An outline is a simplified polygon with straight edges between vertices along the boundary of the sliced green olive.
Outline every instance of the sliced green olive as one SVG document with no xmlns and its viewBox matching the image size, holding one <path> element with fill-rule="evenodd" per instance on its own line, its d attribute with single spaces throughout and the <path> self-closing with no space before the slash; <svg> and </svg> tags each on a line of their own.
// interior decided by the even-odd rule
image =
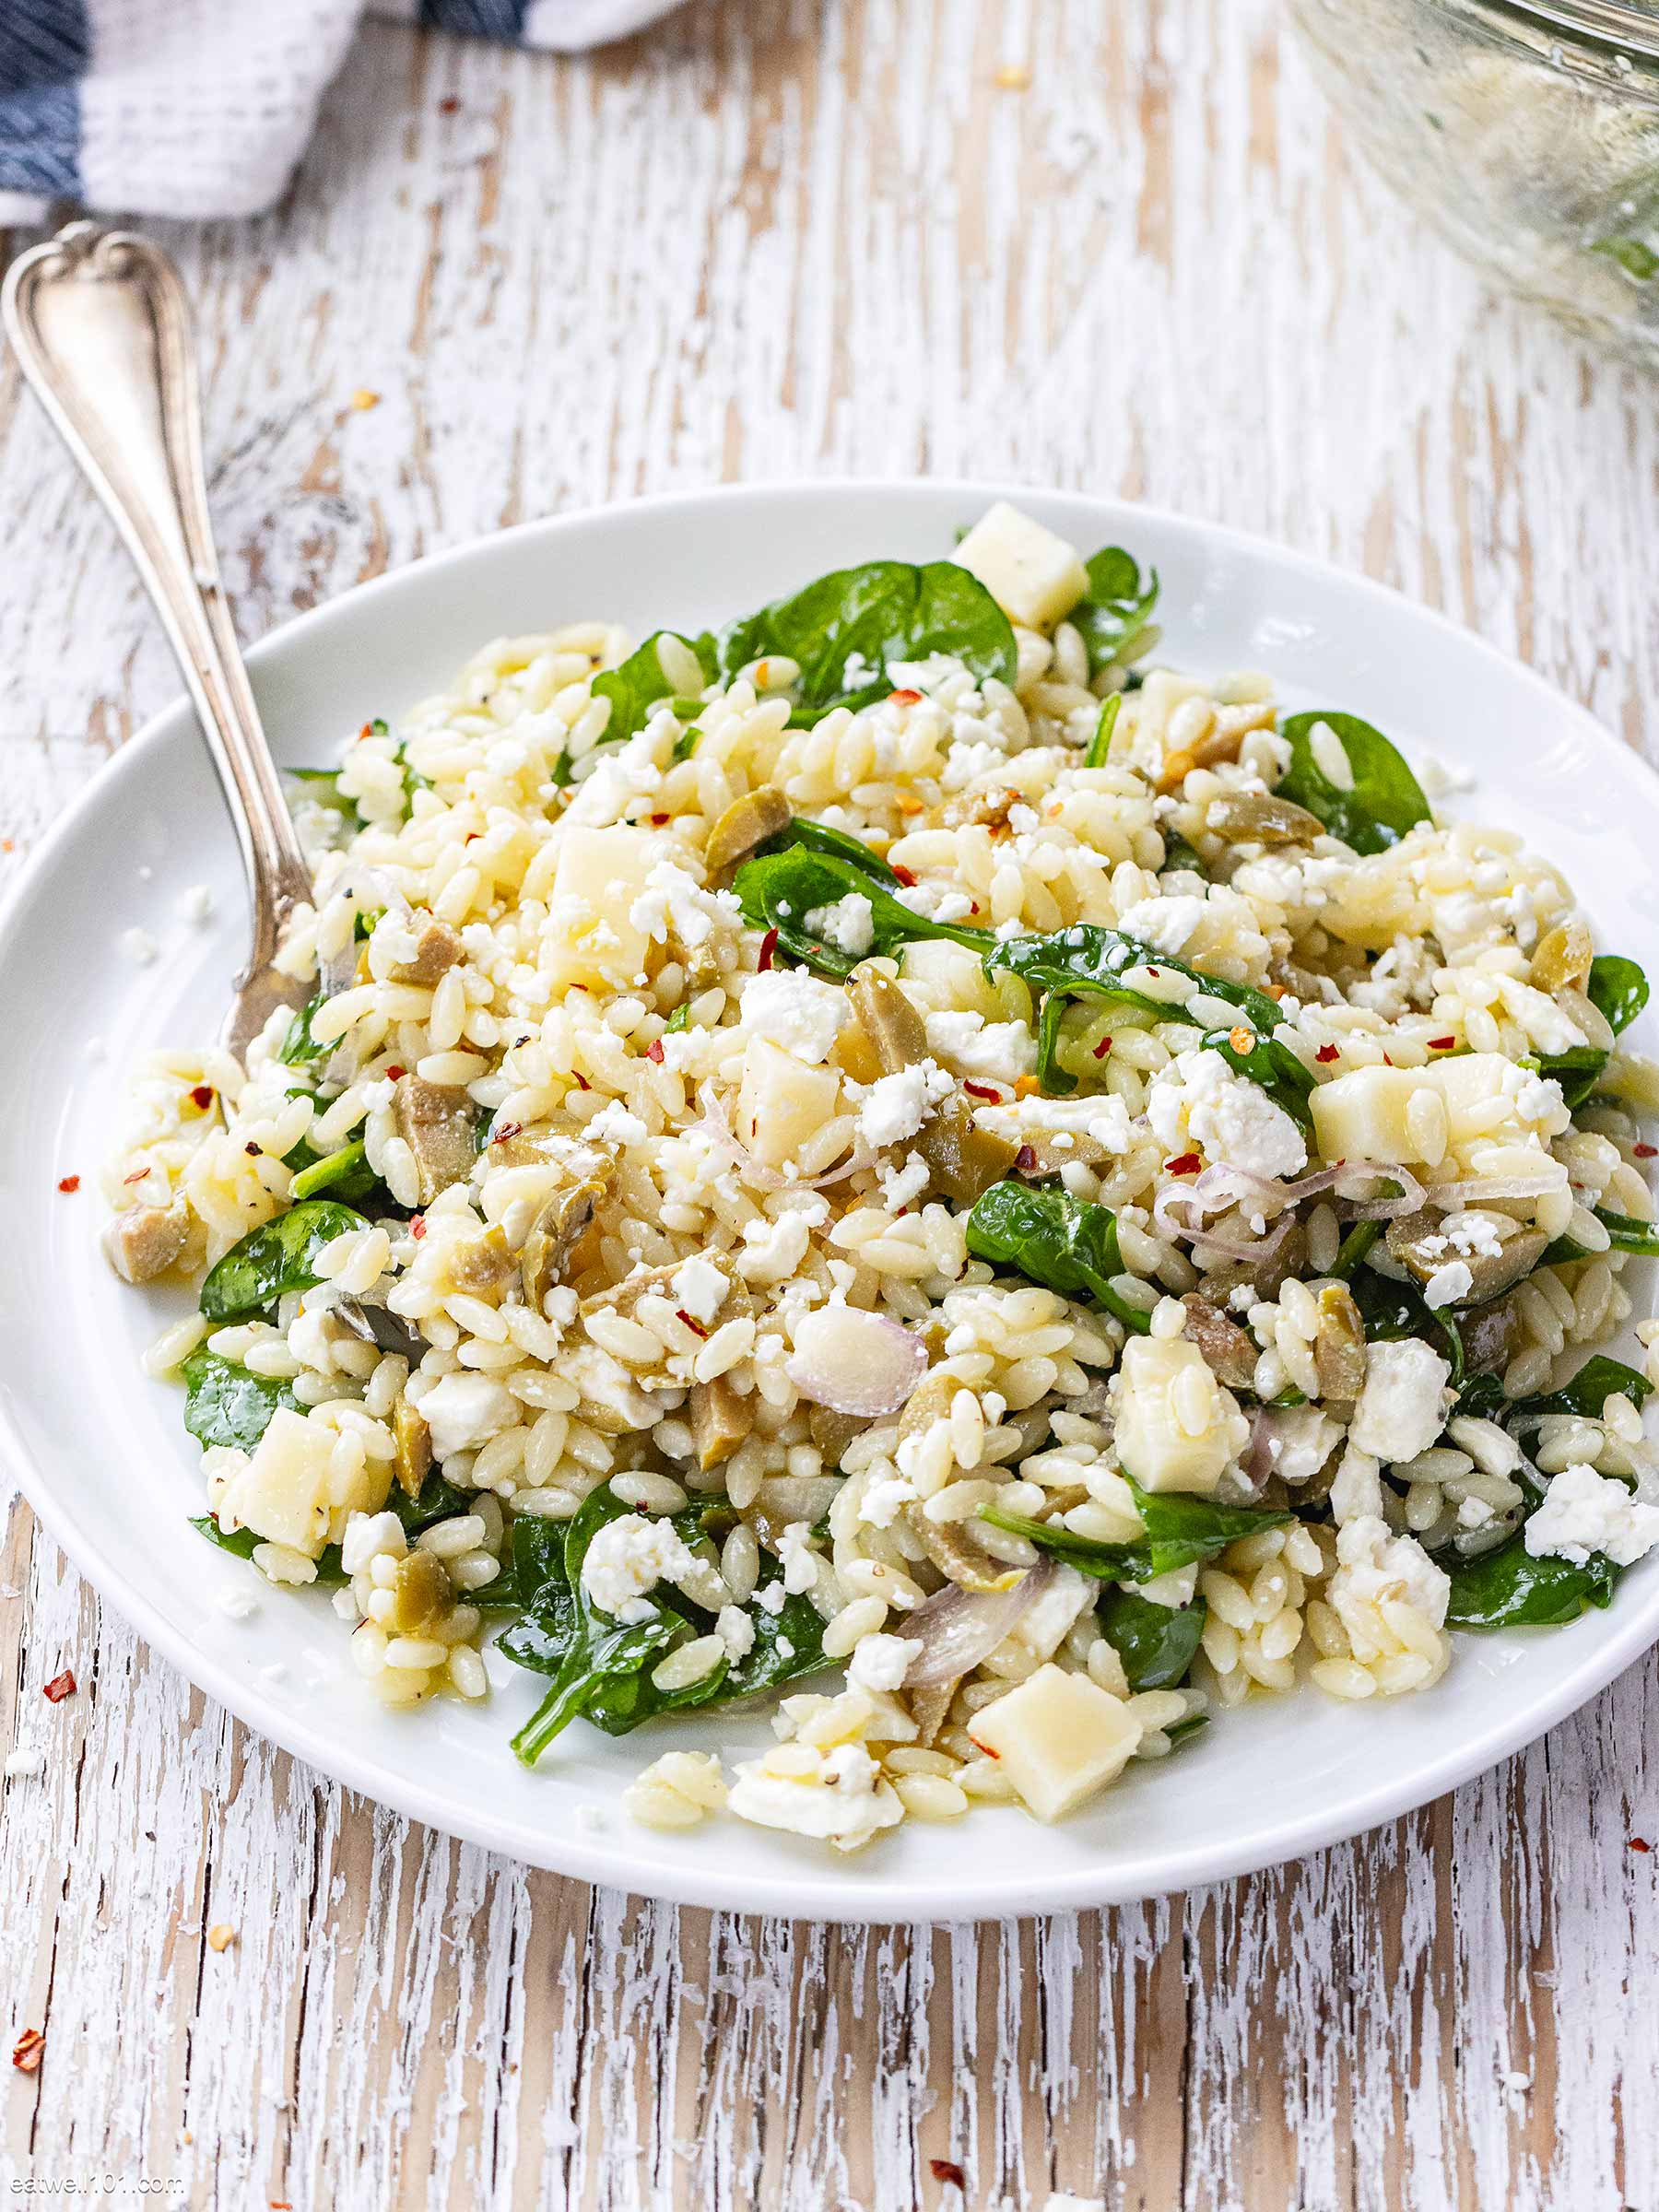
<svg viewBox="0 0 1659 2212">
<path fill-rule="evenodd" d="M 1469 1270 L 1470 1283 L 1457 1304 L 1487 1303 L 1515 1286 L 1537 1266 L 1551 1240 L 1540 1230 L 1523 1230 L 1510 1236 L 1496 1253 L 1464 1253 L 1451 1249 L 1441 1218 L 1425 1210 L 1390 1224 L 1385 1240 L 1389 1253 L 1420 1283 L 1426 1283 L 1449 1264 L 1460 1262 Z M 1498 1236 L 1513 1226 L 1505 1216 L 1482 1215 Z"/>
<path fill-rule="evenodd" d="M 1182 1335 L 1196 1345 L 1206 1364 L 1220 1382 L 1233 1389 L 1248 1389 L 1253 1385 L 1259 1350 L 1253 1337 L 1200 1293 L 1189 1291 L 1182 1300 L 1188 1315 Z"/>
<path fill-rule="evenodd" d="M 1280 797 L 1261 794 L 1227 792 L 1209 802 L 1206 827 L 1229 843 L 1255 842 L 1271 847 L 1312 844 L 1324 832 L 1324 826 L 1314 814 Z"/>
<path fill-rule="evenodd" d="M 557 1189 L 543 1205 L 525 1238 L 518 1262 L 525 1301 L 539 1314 L 547 1292 L 561 1281 L 570 1255 L 590 1225 L 607 1187 L 607 1178 L 596 1174 Z"/>
<path fill-rule="evenodd" d="M 726 1461 L 753 1430 L 752 1398 L 738 1393 L 724 1376 L 707 1383 L 693 1383 L 688 1397 L 688 1414 L 699 1465 L 704 1473 Z"/>
<path fill-rule="evenodd" d="M 734 800 L 718 817 L 711 830 L 703 857 L 711 879 L 728 871 L 764 841 L 785 828 L 792 818 L 792 810 L 782 790 L 771 784 L 763 784 Z"/>
<path fill-rule="evenodd" d="M 417 1547 L 398 1562 L 392 1585 L 393 1608 L 386 1625 L 396 1634 L 414 1636 L 426 1634 L 446 1618 L 453 1605 L 453 1587 L 441 1562 L 430 1553 Z"/>
<path fill-rule="evenodd" d="M 1327 1284 L 1318 1295 L 1320 1320 L 1314 1345 L 1314 1359 L 1321 1397 L 1338 1401 L 1357 1398 L 1364 1386 L 1367 1359 L 1364 1326 L 1357 1303 L 1345 1284 Z"/>
<path fill-rule="evenodd" d="M 1576 915 L 1549 931 L 1538 944 L 1530 964 L 1530 980 L 1535 987 L 1550 994 L 1567 987 L 1582 987 L 1590 971 L 1594 949 L 1589 929 Z"/>
<path fill-rule="evenodd" d="M 919 1064 L 929 1055 L 924 1019 L 897 981 L 873 963 L 865 962 L 853 969 L 845 986 L 860 1024 L 870 1040 L 885 1071 L 890 1074 Z"/>
<path fill-rule="evenodd" d="M 393 1425 L 395 1453 L 394 1465 L 399 1485 L 412 1500 L 418 1498 L 434 1460 L 429 1428 L 423 1418 L 400 1392 L 393 1410 Z"/>
<path fill-rule="evenodd" d="M 464 1088 L 433 1085 L 415 1075 L 405 1075 L 394 1086 L 394 1108 L 399 1132 L 413 1154 L 418 1176 L 420 1206 L 428 1206 L 444 1190 L 468 1177 L 477 1155 L 474 1106 Z"/>
</svg>

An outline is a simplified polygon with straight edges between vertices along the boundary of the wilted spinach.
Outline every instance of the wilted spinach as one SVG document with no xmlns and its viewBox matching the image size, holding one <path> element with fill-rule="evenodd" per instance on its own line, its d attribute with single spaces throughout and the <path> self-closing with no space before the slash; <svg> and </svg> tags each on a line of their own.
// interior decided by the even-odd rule
<svg viewBox="0 0 1659 2212">
<path fill-rule="evenodd" d="M 1091 770 L 1104 767 L 1108 764 L 1112 735 L 1121 711 L 1122 694 L 1113 692 L 1106 698 L 1100 708 L 1094 731 L 1086 753 L 1083 766 Z"/>
<path fill-rule="evenodd" d="M 363 1215 L 333 1200 L 312 1198 L 244 1236 L 208 1273 L 201 1288 L 199 1310 L 212 1321 L 228 1322 L 267 1310 L 288 1292 L 308 1288 L 319 1279 L 314 1269 L 315 1255 L 335 1237 L 367 1226 Z"/>
<path fill-rule="evenodd" d="M 1076 1197 L 1059 1186 L 1034 1187 L 1015 1179 L 993 1184 L 974 1204 L 965 1224 L 967 1248 L 974 1256 L 1014 1267 L 1032 1280 L 1069 1297 L 1088 1299 L 1135 1333 L 1149 1329 L 1149 1315 L 1127 1301 L 1112 1288 L 1112 1278 L 1124 1273 L 1114 1215 L 1103 1206 Z"/>
<path fill-rule="evenodd" d="M 900 880 L 891 866 L 860 838 L 812 818 L 795 815 L 785 828 L 762 841 L 756 850 L 757 856 L 766 856 L 801 848 L 846 862 L 885 887 L 895 887 Z"/>
<path fill-rule="evenodd" d="M 1095 1610 L 1101 1632 L 1119 1653 L 1131 1690 L 1174 1687 L 1183 1680 L 1197 1652 L 1207 1613 L 1206 1602 L 1197 1597 L 1182 1608 L 1161 1606 L 1133 1592 L 1112 1587 L 1104 1592 Z"/>
<path fill-rule="evenodd" d="M 1102 547 L 1086 564 L 1089 586 L 1084 598 L 1066 618 L 1080 633 L 1088 654 L 1091 676 L 1111 664 L 1132 658 L 1148 628 L 1160 588 L 1157 571 L 1148 571 L 1144 581 L 1135 559 L 1120 547 Z"/>
<path fill-rule="evenodd" d="M 771 653 L 797 662 L 801 671 L 791 723 L 809 727 L 838 705 L 855 710 L 887 697 L 892 689 L 888 664 L 923 661 L 938 653 L 959 660 L 979 683 L 994 677 L 1012 688 L 1018 666 L 1012 628 L 991 594 L 971 572 L 950 560 L 914 565 L 887 559 L 832 572 L 727 629 L 719 641 L 719 671 L 728 680 L 743 667 Z"/>
<path fill-rule="evenodd" d="M 1620 955 L 1598 955 L 1593 959 L 1584 993 L 1618 1036 L 1636 1019 L 1647 1004 L 1650 987 L 1644 972 L 1635 961 Z M 1583 1045 L 1539 1059 L 1540 1073 L 1559 1082 L 1567 1106 L 1574 1108 L 1589 1097 L 1607 1063 L 1609 1053 L 1595 1045 Z"/>
<path fill-rule="evenodd" d="M 644 727 L 658 701 L 674 699 L 675 687 L 663 671 L 659 649 L 664 637 L 673 637 L 696 656 L 707 680 L 712 681 L 718 668 L 713 637 L 706 632 L 694 639 L 660 629 L 650 636 L 618 667 L 604 672 L 593 680 L 592 696 L 610 700 L 611 712 L 599 745 L 607 746 L 626 741 Z M 677 707 L 688 702 L 676 700 Z"/>
<path fill-rule="evenodd" d="M 242 1560 L 252 1561 L 255 1548 L 267 1540 L 251 1529 L 243 1528 L 225 1533 L 211 1514 L 190 1517 L 190 1524 L 217 1547 Z M 339 1586 L 349 1579 L 344 1572 L 339 1546 L 327 1546 L 317 1560 L 316 1584 L 322 1586 Z"/>
<path fill-rule="evenodd" d="M 297 1409 L 297 1403 L 288 1382 L 255 1375 L 242 1364 L 209 1351 L 204 1344 L 192 1352 L 179 1370 L 186 1391 L 184 1426 L 205 1446 L 229 1447 L 252 1453 L 278 1408 Z"/>
<path fill-rule="evenodd" d="M 1291 766 L 1277 788 L 1279 795 L 1305 808 L 1358 853 L 1375 854 L 1396 843 L 1415 825 L 1431 820 L 1430 807 L 1411 771 L 1392 743 L 1359 716 L 1323 710 L 1291 716 L 1281 732 L 1291 747 Z M 1352 788 L 1345 791 L 1329 780 L 1316 763 L 1311 740 L 1312 731 L 1324 724 L 1341 743 L 1353 775 Z"/>
<path fill-rule="evenodd" d="M 1144 1524 L 1141 1538 L 1114 1543 L 1082 1536 L 1054 1524 L 1031 1521 L 988 1504 L 980 1508 L 980 1517 L 1003 1530 L 1024 1536 L 1038 1548 L 1101 1581 L 1144 1583 L 1206 1559 L 1241 1537 L 1287 1524 L 1295 1517 L 1288 1512 L 1225 1505 L 1211 1499 L 1185 1493 L 1143 1491 L 1131 1476 L 1125 1476 Z"/>
<path fill-rule="evenodd" d="M 798 844 L 787 850 L 746 861 L 736 871 L 732 884 L 746 920 L 754 927 L 776 930 L 778 946 L 789 956 L 830 976 L 843 980 L 864 958 L 887 954 L 916 939 L 948 939 L 981 953 L 991 941 L 988 932 L 931 921 L 902 905 L 867 869 L 836 854 Z M 850 953 L 812 935 L 806 925 L 808 913 L 834 905 L 853 893 L 870 902 L 872 940 L 863 950 Z"/>
</svg>

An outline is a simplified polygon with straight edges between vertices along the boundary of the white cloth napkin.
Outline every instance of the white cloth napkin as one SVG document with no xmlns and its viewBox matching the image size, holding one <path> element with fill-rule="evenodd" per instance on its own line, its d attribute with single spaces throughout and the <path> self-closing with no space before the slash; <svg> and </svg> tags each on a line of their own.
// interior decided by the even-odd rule
<svg viewBox="0 0 1659 2212">
<path fill-rule="evenodd" d="M 319 102 L 364 12 L 536 47 L 567 51 L 622 38 L 669 9 L 677 0 L 0 0 L 0 223 L 36 220 L 50 199 L 67 198 L 97 210 L 183 218 L 249 215 L 268 206 L 283 191 L 314 125 Z"/>
</svg>

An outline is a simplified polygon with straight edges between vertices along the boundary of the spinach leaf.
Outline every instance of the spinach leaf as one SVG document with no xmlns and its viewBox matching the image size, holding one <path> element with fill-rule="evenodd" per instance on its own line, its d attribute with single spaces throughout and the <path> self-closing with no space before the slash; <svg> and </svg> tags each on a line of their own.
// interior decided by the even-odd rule
<svg viewBox="0 0 1659 2212">
<path fill-rule="evenodd" d="M 755 852 L 760 857 L 801 848 L 844 861 L 884 886 L 896 887 L 900 881 L 895 871 L 861 839 L 821 822 L 796 815 L 785 828 L 762 841 Z"/>
<path fill-rule="evenodd" d="M 689 1001 L 683 1001 L 674 1008 L 665 1026 L 665 1034 L 677 1034 L 687 1032 L 690 1024 L 690 1009 Z"/>
<path fill-rule="evenodd" d="M 1167 828 L 1163 833 L 1165 854 L 1162 865 L 1158 873 L 1161 876 L 1176 872 L 1193 873 L 1209 881 L 1208 871 L 1200 854 L 1182 836 Z"/>
<path fill-rule="evenodd" d="M 205 1446 L 230 1447 L 252 1453 L 278 1408 L 297 1409 L 297 1402 L 288 1382 L 258 1376 L 240 1363 L 209 1351 L 205 1346 L 198 1346 L 183 1362 L 179 1372 L 186 1389 L 184 1426 Z"/>
<path fill-rule="evenodd" d="M 1024 1536 L 1037 1547 L 1104 1582 L 1146 1582 L 1209 1558 L 1241 1537 L 1287 1524 L 1295 1517 L 1288 1512 L 1230 1506 L 1195 1495 L 1143 1491 L 1131 1476 L 1125 1476 L 1145 1525 L 1141 1538 L 1111 1543 L 1078 1535 L 1057 1524 L 1030 1521 L 991 1505 L 980 1507 L 980 1517 L 1006 1531 Z"/>
<path fill-rule="evenodd" d="M 1018 975 L 1035 990 L 1127 1005 L 1166 1019 L 1182 1019 L 1184 1008 L 1123 984 L 1124 972 L 1144 968 L 1159 975 L 1171 974 L 1189 980 L 1206 996 L 1239 1007 L 1260 1035 L 1269 1037 L 1282 1017 L 1274 999 L 1253 987 L 1210 976 L 1119 931 L 1097 924 L 1078 924 L 1054 933 L 1013 937 L 994 943 L 982 959 L 987 976 L 1004 971 Z"/>
<path fill-rule="evenodd" d="M 285 1065 L 303 1065 L 317 1060 L 327 1048 L 314 1041 L 311 1032 L 311 1025 L 316 1014 L 325 1002 L 327 994 L 320 988 L 293 1016 L 288 1030 L 276 1057 Z"/>
<path fill-rule="evenodd" d="M 877 561 L 829 574 L 729 628 L 719 640 L 719 670 L 728 681 L 742 667 L 772 653 L 796 661 L 801 670 L 792 724 L 809 727 L 838 705 L 856 709 L 890 695 L 889 663 L 921 661 L 941 653 L 959 659 L 979 683 L 993 678 L 1014 685 L 1018 658 L 1009 620 L 976 576 L 951 560 L 917 566 L 897 561 Z"/>
<path fill-rule="evenodd" d="M 674 637 L 697 657 L 707 680 L 712 681 L 716 672 L 715 640 L 707 632 L 693 640 L 674 632 L 660 630 L 652 634 L 625 662 L 593 679 L 592 695 L 611 701 L 611 712 L 599 745 L 607 746 L 628 740 L 644 727 L 656 702 L 673 698 L 675 688 L 663 671 L 658 647 L 665 637 Z"/>
<path fill-rule="evenodd" d="M 255 1547 L 267 1540 L 251 1529 L 243 1528 L 225 1533 L 211 1514 L 190 1517 L 190 1524 L 201 1535 L 223 1551 L 251 1563 Z M 342 1565 L 339 1546 L 329 1545 L 318 1559 L 315 1586 L 338 1586 L 348 1581 Z"/>
<path fill-rule="evenodd" d="M 1645 284 L 1659 276 L 1659 254 L 1642 240 L 1632 236 L 1616 235 L 1594 241 L 1589 250 L 1612 259 L 1635 281 Z"/>
<path fill-rule="evenodd" d="M 1112 693 L 1102 703 L 1083 764 L 1088 769 L 1098 769 L 1108 765 L 1112 738 L 1121 709 L 1123 694 Z"/>
<path fill-rule="evenodd" d="M 1399 751 L 1379 732 L 1358 716 L 1327 711 L 1298 714 L 1284 723 L 1282 734 L 1291 746 L 1291 766 L 1277 788 L 1279 795 L 1304 807 L 1357 853 L 1374 855 L 1397 842 L 1415 825 L 1431 820 L 1430 805 Z M 1314 727 L 1324 724 L 1341 743 L 1353 774 L 1352 789 L 1345 791 L 1330 781 L 1317 765 L 1310 740 Z"/>
<path fill-rule="evenodd" d="M 1649 998 L 1649 984 L 1639 964 L 1620 955 L 1599 955 L 1593 959 L 1584 993 L 1605 1018 L 1616 1035 L 1621 1033 L 1641 1013 Z M 1591 1044 L 1539 1058 L 1540 1073 L 1560 1083 L 1565 1102 L 1571 1109 L 1582 1104 L 1591 1094 L 1607 1063 L 1609 1053 Z"/>
<path fill-rule="evenodd" d="M 1312 1135 L 1312 1122 L 1308 1101 L 1315 1079 L 1291 1048 L 1275 1039 L 1252 1036 L 1247 1049 L 1241 1050 L 1233 1041 L 1234 1032 L 1216 1031 L 1202 1038 L 1202 1049 L 1218 1052 L 1234 1073 L 1256 1083 L 1306 1134 Z"/>
<path fill-rule="evenodd" d="M 1150 1326 L 1148 1314 L 1126 1301 L 1112 1287 L 1112 1278 L 1124 1274 L 1115 1218 L 1106 1206 L 1076 1197 L 1060 1186 L 1035 1187 L 1012 1179 L 995 1182 L 977 1199 L 964 1225 L 968 1250 L 976 1257 L 1014 1267 L 1032 1280 L 1069 1297 L 1089 1299 L 1133 1332 L 1145 1334 Z"/>
<path fill-rule="evenodd" d="M 841 857 L 798 845 L 783 852 L 747 860 L 736 870 L 733 883 L 745 920 L 757 928 L 776 929 L 778 944 L 787 955 L 830 976 L 843 980 L 864 958 L 889 953 L 904 944 L 920 939 L 948 939 L 981 953 L 991 941 L 988 932 L 927 920 L 899 902 L 869 871 Z M 836 904 L 852 893 L 870 902 L 872 940 L 863 950 L 853 954 L 812 936 L 806 925 L 808 913 Z"/>
<path fill-rule="evenodd" d="M 1195 1736 L 1209 1724 L 1210 1715 L 1194 1712 L 1164 1731 L 1170 1744 L 1172 1747 Z"/>
<path fill-rule="evenodd" d="M 1379 1219 L 1356 1222 L 1343 1237 L 1330 1272 L 1335 1278 L 1349 1277 L 1383 1234 L 1383 1223 Z"/>
<path fill-rule="evenodd" d="M 1131 1690 L 1173 1687 L 1183 1680 L 1197 1652 L 1208 1608 L 1202 1597 L 1181 1608 L 1165 1607 L 1133 1592 L 1112 1587 L 1102 1595 L 1095 1610 L 1101 1632 L 1121 1656 Z"/>
<path fill-rule="evenodd" d="M 1500 1546 L 1472 1559 L 1460 1560 L 1449 1569 L 1451 1585 L 1446 1625 L 1466 1630 L 1489 1630 L 1508 1627 L 1564 1625 L 1577 1618 L 1588 1606 L 1607 1607 L 1619 1571 L 1603 1555 L 1594 1554 L 1583 1567 L 1553 1554 L 1535 1558 L 1528 1553 L 1519 1531 Z"/>
<path fill-rule="evenodd" d="M 1365 1267 L 1353 1277 L 1353 1296 L 1360 1312 L 1368 1341 L 1391 1341 L 1414 1336 L 1430 1342 L 1438 1330 L 1452 1367 L 1448 1382 L 1454 1390 L 1462 1387 L 1466 1362 L 1461 1331 L 1450 1309 L 1429 1309 L 1415 1284 L 1400 1282 Z"/>
<path fill-rule="evenodd" d="M 1600 1418 L 1609 1397 L 1625 1394 L 1639 1410 L 1653 1390 L 1645 1377 L 1623 1363 L 1604 1355 L 1595 1355 L 1586 1361 L 1567 1385 L 1554 1393 L 1517 1402 L 1511 1415 L 1535 1418 L 1556 1414 L 1573 1414 L 1588 1418 Z"/>
<path fill-rule="evenodd" d="M 694 725 L 681 731 L 675 739 L 670 753 L 670 764 L 677 764 L 692 757 L 703 734 L 700 725 Z"/>
<path fill-rule="evenodd" d="M 1644 1220 L 1599 1206 L 1594 1209 L 1595 1217 L 1608 1231 L 1611 1248 L 1642 1256 L 1659 1256 L 1659 1222 Z M 1575 1241 L 1570 1235 L 1556 1239 L 1546 1251 L 1539 1265 L 1549 1265 L 1563 1264 L 1590 1256 L 1587 1249 Z"/>
<path fill-rule="evenodd" d="M 411 1541 L 428 1527 L 446 1519 L 473 1512 L 477 1504 L 477 1493 L 464 1490 L 450 1483 L 434 1467 L 428 1471 L 418 1497 L 412 1500 L 400 1484 L 394 1483 L 383 1508 L 395 1515 Z"/>
<path fill-rule="evenodd" d="M 352 1185 L 350 1194 L 366 1194 L 379 1181 L 366 1166 L 366 1147 L 360 1139 L 308 1164 L 293 1176 L 288 1195 L 296 1203 L 310 1198 L 325 1190 L 335 1189 L 345 1194 L 345 1186 Z"/>
<path fill-rule="evenodd" d="M 245 1236 L 208 1272 L 200 1292 L 200 1312 L 215 1322 L 231 1321 L 270 1308 L 286 1293 L 309 1288 L 318 1280 L 313 1265 L 317 1253 L 335 1237 L 368 1226 L 362 1215 L 333 1200 L 314 1199 L 303 1203 Z"/>
<path fill-rule="evenodd" d="M 1088 654 L 1091 676 L 1111 664 L 1132 657 L 1149 625 L 1160 587 L 1157 571 L 1149 570 L 1144 582 L 1136 560 L 1124 548 L 1107 546 L 1085 563 L 1089 582 L 1088 594 L 1066 617 L 1081 634 Z"/>
<path fill-rule="evenodd" d="M 539 1709 L 512 1739 L 516 1755 L 530 1765 L 572 1718 L 582 1717 L 606 1733 L 620 1735 L 667 1712 L 735 1702 L 822 1666 L 822 1622 L 805 1596 L 785 1595 L 775 1617 L 757 1606 L 748 1615 L 755 1630 L 755 1645 L 736 1665 L 724 1661 L 700 1680 L 681 1690 L 663 1691 L 651 1679 L 660 1660 L 679 1644 L 712 1630 L 713 1618 L 680 1593 L 660 1586 L 652 1595 L 650 1615 L 635 1623 L 622 1623 L 594 1607 L 582 1586 L 582 1569 L 588 1547 L 602 1526 L 632 1510 L 606 1486 L 586 1500 L 556 1549 L 550 1537 L 526 1539 L 524 1552 L 514 1529 L 514 1596 L 524 1608 L 522 1618 L 501 1638 L 500 1648 L 517 1663 L 553 1678 Z M 707 1546 L 700 1507 L 672 1516 L 675 1529 L 688 1545 Z M 761 1588 L 782 1571 L 771 1560 Z"/>
</svg>

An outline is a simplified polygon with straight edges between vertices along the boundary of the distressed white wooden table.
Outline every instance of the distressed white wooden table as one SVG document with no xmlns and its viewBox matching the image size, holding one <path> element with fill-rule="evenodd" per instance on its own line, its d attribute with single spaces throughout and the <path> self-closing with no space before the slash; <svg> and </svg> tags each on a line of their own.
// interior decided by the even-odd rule
<svg viewBox="0 0 1659 2212">
<path fill-rule="evenodd" d="M 247 633 L 409 558 L 522 518 L 646 489 L 817 472 L 967 472 L 1113 490 L 1261 531 L 1396 582 L 1535 663 L 1636 745 L 1653 745 L 1654 394 L 1481 289 L 1351 163 L 1265 0 L 734 0 L 691 6 L 654 38 L 569 64 L 378 29 L 355 51 L 294 193 L 269 219 L 169 236 L 202 302 L 216 512 Z M 1137 1909 L 1020 1926 L 861 1934 L 661 1909 L 528 1872 L 381 1813 L 249 1737 L 103 1611 L 18 1506 L 0 1568 L 1 1723 L 51 1747 L 45 1776 L 6 1784 L 0 1840 L 0 1992 L 11 2034 L 44 2028 L 40 2070 L 5 2074 L 4 2182 L 157 2183 L 159 2201 L 194 2206 L 866 2207 L 1039 2206 L 1053 2187 L 1155 2210 L 1659 2206 L 1659 2035 L 1649 1966 L 1659 1931 L 1659 1776 L 1644 1752 L 1657 1678 L 1647 1662 L 1533 1751 L 1410 1820 L 1273 1875 Z M 122 554 L 8 368 L 1 370 L 0 868 L 9 869 L 112 749 L 178 687 Z M 79 1690 L 53 1707 L 41 1688 L 68 1664 Z"/>
</svg>

